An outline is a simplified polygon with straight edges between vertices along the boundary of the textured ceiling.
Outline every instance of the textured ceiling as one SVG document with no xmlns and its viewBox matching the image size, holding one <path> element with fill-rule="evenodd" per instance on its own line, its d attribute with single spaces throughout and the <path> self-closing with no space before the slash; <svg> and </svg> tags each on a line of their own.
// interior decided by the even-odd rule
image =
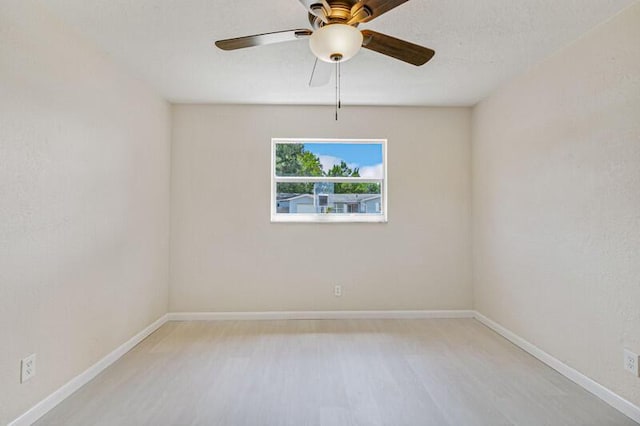
<svg viewBox="0 0 640 426">
<path fill-rule="evenodd" d="M 316 88 L 307 86 L 314 59 L 305 40 L 227 52 L 212 47 L 214 40 L 258 33 L 309 27 L 305 10 L 297 0 L 42 0 L 45 5 L 84 37 L 88 38 L 135 75 L 151 84 L 167 99 L 173 102 L 286 104 L 330 104 L 335 100 L 332 85 Z M 343 65 L 342 96 L 344 104 L 385 105 L 473 105 L 498 87 L 573 41 L 636 0 L 413 0 L 360 27 L 385 33 L 436 49 L 436 57 L 423 67 L 415 67 L 364 49 L 353 59 Z"/>
</svg>

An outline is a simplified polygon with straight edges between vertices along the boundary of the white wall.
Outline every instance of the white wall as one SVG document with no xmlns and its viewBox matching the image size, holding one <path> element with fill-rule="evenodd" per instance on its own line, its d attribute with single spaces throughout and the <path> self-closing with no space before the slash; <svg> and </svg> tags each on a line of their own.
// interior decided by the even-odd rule
<svg viewBox="0 0 640 426">
<path fill-rule="evenodd" d="M 383 108 L 345 107 L 336 123 L 331 107 L 239 106 L 178 105 L 173 107 L 172 180 L 172 240 L 170 306 L 171 311 L 372 310 L 383 309 L 471 309 L 470 243 L 470 110 L 438 108 Z M 270 145 L 272 137 L 311 137 L 388 138 L 389 224 L 270 224 Z M 334 284 L 343 284 L 344 294 L 340 299 L 333 296 Z"/>
<path fill-rule="evenodd" d="M 640 406 L 640 380 L 622 370 L 623 347 L 627 347 L 640 354 L 640 4 L 636 4 L 478 105 L 473 112 L 473 200 L 474 288 L 476 309 L 562 361 Z"/>
<path fill-rule="evenodd" d="M 29 0 L 2 0 L 0 7 L 0 337 L 0 424 L 8 423 L 121 344 L 166 312 L 168 295 L 168 253 L 170 149 L 170 107 L 136 81 L 123 75 L 112 63 Z M 31 382 L 19 384 L 20 358 L 37 352 L 37 374 Z"/>
</svg>

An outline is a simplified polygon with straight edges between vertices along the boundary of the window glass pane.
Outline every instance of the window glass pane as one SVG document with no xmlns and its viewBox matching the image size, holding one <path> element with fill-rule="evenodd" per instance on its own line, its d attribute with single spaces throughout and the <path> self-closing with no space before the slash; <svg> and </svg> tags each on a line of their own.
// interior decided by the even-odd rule
<svg viewBox="0 0 640 426">
<path fill-rule="evenodd" d="M 359 177 L 375 179 L 383 179 L 383 145 L 378 143 L 304 143 L 276 143 L 276 176 L 312 176 Z"/>
<path fill-rule="evenodd" d="M 307 214 L 312 213 L 335 214 L 382 214 L 381 183 L 349 183 L 311 182 L 309 183 L 277 183 L 276 206 L 276 212 L 280 214 Z"/>
</svg>

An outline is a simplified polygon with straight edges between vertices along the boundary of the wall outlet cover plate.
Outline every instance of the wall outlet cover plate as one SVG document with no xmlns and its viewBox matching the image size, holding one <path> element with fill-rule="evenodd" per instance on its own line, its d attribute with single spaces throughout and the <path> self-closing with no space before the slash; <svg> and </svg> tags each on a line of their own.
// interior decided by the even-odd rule
<svg viewBox="0 0 640 426">
<path fill-rule="evenodd" d="M 637 377 L 640 377 L 638 362 L 639 364 L 639 359 L 638 355 L 634 353 L 627 349 L 624 349 L 624 369 L 628 371 Z"/>
<path fill-rule="evenodd" d="M 36 373 L 36 354 L 32 354 L 21 360 L 21 384 L 31 379 Z"/>
</svg>

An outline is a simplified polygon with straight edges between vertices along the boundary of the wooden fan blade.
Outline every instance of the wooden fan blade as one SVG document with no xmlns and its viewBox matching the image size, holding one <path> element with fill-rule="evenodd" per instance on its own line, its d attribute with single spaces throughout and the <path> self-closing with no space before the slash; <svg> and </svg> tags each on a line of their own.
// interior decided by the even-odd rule
<svg viewBox="0 0 640 426">
<path fill-rule="evenodd" d="M 332 64 L 316 59 L 309 83 L 309 87 L 319 87 L 328 84 L 331 78 L 334 67 Z"/>
<path fill-rule="evenodd" d="M 435 54 L 434 50 L 405 41 L 380 33 L 368 30 L 363 30 L 363 47 L 394 58 L 417 66 L 421 66 L 430 60 Z"/>
<path fill-rule="evenodd" d="M 243 37 L 221 40 L 215 42 L 215 45 L 219 48 L 225 50 L 233 50 L 256 46 L 278 43 L 297 40 L 297 39 L 309 37 L 312 33 L 312 31 L 307 29 L 294 29 L 296 30 L 291 30 L 268 33 L 254 35 Z"/>
<path fill-rule="evenodd" d="M 363 0 L 358 2 L 352 7 L 351 14 L 353 18 L 348 22 L 351 24 L 356 22 L 361 23 L 368 22 L 408 1 L 409 0 Z"/>
</svg>

